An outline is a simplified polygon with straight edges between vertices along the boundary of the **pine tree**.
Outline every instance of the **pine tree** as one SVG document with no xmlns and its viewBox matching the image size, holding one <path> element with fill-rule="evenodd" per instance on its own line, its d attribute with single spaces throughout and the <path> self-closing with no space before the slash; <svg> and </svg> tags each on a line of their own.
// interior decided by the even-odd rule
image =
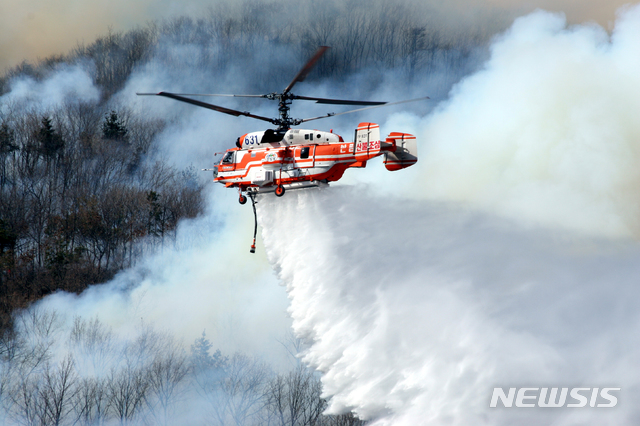
<svg viewBox="0 0 640 426">
<path fill-rule="evenodd" d="M 209 367 L 212 363 L 213 359 L 209 352 L 212 346 L 211 342 L 207 338 L 204 330 L 200 338 L 196 339 L 194 343 L 191 347 L 192 361 L 195 367 L 199 369 Z"/>
<path fill-rule="evenodd" d="M 60 151 L 64 146 L 64 142 L 62 138 L 53 128 L 50 117 L 43 117 L 40 128 L 36 136 L 36 138 L 39 144 L 39 149 L 42 154 L 49 157 L 54 155 Z"/>
<path fill-rule="evenodd" d="M 193 345 L 191 345 L 191 353 L 192 365 L 196 371 L 217 370 L 223 370 L 228 361 L 228 357 L 223 356 L 220 350 L 216 350 L 212 356 L 210 352 L 213 345 L 206 337 L 206 333 L 203 331 L 201 338 L 196 339 Z"/>
<path fill-rule="evenodd" d="M 103 134 L 103 138 L 108 140 L 112 140 L 122 142 L 127 142 L 127 130 L 124 121 L 119 118 L 116 112 L 112 110 L 106 117 L 102 127 Z"/>
<path fill-rule="evenodd" d="M 7 182 L 7 159 L 10 153 L 18 149 L 18 146 L 14 144 L 15 138 L 13 130 L 4 122 L 0 127 L 0 187 L 4 187 Z"/>
<path fill-rule="evenodd" d="M 0 154 L 8 153 L 18 149 L 18 147 L 14 144 L 15 138 L 13 130 L 4 122 L 0 127 Z"/>
</svg>

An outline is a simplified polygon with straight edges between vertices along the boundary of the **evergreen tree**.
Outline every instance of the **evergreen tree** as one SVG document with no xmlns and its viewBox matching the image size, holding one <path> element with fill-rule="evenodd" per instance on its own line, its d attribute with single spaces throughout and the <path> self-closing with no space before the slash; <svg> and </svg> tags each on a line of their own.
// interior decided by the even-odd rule
<svg viewBox="0 0 640 426">
<path fill-rule="evenodd" d="M 112 140 L 122 142 L 127 142 L 127 130 L 125 124 L 123 120 L 119 118 L 116 112 L 112 110 L 106 117 L 102 127 L 103 134 L 103 138 L 108 140 Z"/>
<path fill-rule="evenodd" d="M 40 128 L 36 136 L 36 138 L 39 144 L 39 150 L 43 155 L 51 157 L 60 151 L 64 146 L 64 142 L 62 138 L 53 128 L 50 117 L 43 117 Z"/>
<path fill-rule="evenodd" d="M 13 130 L 4 122 L 0 127 L 0 154 L 8 153 L 18 149 L 18 147 L 14 144 L 15 138 Z"/>
<path fill-rule="evenodd" d="M 208 367 L 212 362 L 212 358 L 210 354 L 210 350 L 213 344 L 206 338 L 206 332 L 204 330 L 200 338 L 196 339 L 194 343 L 191 347 L 192 361 L 195 367 Z"/>
<path fill-rule="evenodd" d="M 217 370 L 222 370 L 228 362 L 228 357 L 223 356 L 220 350 L 216 350 L 212 356 L 210 352 L 213 345 L 206 337 L 206 333 L 203 331 L 201 338 L 196 339 L 193 345 L 191 345 L 191 353 L 192 365 L 196 371 Z"/>
<path fill-rule="evenodd" d="M 13 250 L 15 246 L 17 239 L 17 235 L 12 229 L 10 223 L 3 221 L 5 220 L 0 219 L 0 255 L 4 253 L 6 249 L 7 250 Z"/>
<path fill-rule="evenodd" d="M 0 127 L 0 188 L 6 184 L 7 180 L 7 158 L 10 153 L 18 149 L 18 146 L 14 144 L 15 138 L 13 130 L 4 122 Z"/>
</svg>

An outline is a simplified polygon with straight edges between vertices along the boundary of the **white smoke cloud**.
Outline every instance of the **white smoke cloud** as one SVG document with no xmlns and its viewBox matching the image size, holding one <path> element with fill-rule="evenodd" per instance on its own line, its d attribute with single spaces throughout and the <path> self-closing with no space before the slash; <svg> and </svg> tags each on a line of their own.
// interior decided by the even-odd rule
<svg viewBox="0 0 640 426">
<path fill-rule="evenodd" d="M 287 299 L 284 291 L 270 271 L 263 252 L 256 256 L 249 253 L 253 227 L 252 213 L 247 209 L 241 209 L 236 200 L 236 194 L 215 187 L 208 196 L 209 206 L 215 204 L 215 212 L 199 218 L 180 222 L 176 244 L 142 260 L 136 267 L 122 272 L 107 284 L 90 287 L 80 295 L 58 292 L 37 303 L 37 308 L 61 313 L 65 329 L 70 329 L 76 316 L 88 320 L 97 318 L 106 326 L 111 328 L 116 338 L 127 339 L 136 334 L 142 326 L 149 326 L 158 331 L 169 333 L 188 345 L 205 330 L 214 347 L 226 353 L 240 351 L 259 356 L 277 366 L 286 366 L 288 356 L 279 342 L 286 334 L 290 321 L 286 313 Z"/>
<path fill-rule="evenodd" d="M 62 65 L 53 70 L 49 76 L 41 81 L 37 81 L 33 78 L 28 76 L 20 76 L 10 80 L 10 91 L 1 98 L 3 105 L 13 105 L 26 106 L 42 112 L 69 102 L 76 103 L 96 103 L 100 97 L 100 90 L 93 84 L 93 80 L 88 70 L 89 64 L 76 64 L 74 65 Z"/>
<path fill-rule="evenodd" d="M 425 198 L 464 201 L 502 214 L 579 231 L 612 236 L 638 236 L 639 188 L 640 176 L 637 166 L 640 156 L 636 142 L 640 136 L 640 122 L 633 116 L 640 106 L 639 50 L 636 42 L 640 24 L 640 8 L 636 7 L 622 12 L 611 37 L 597 25 L 586 25 L 567 28 L 563 16 L 540 11 L 517 20 L 509 31 L 497 39 L 492 48 L 492 55 L 483 70 L 464 80 L 452 92 L 451 99 L 426 121 L 422 133 L 425 143 L 421 158 L 423 172 L 419 177 L 421 192 Z"/>
</svg>

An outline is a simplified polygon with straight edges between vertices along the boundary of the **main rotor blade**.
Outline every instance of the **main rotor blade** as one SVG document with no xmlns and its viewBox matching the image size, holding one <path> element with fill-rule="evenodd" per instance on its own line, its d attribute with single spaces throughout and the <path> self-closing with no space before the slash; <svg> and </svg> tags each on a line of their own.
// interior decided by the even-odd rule
<svg viewBox="0 0 640 426">
<path fill-rule="evenodd" d="M 139 95 L 151 95 L 162 96 L 166 97 L 201 107 L 213 110 L 219 112 L 235 116 L 245 116 L 269 122 L 275 124 L 273 119 L 252 114 L 248 112 L 244 112 L 223 107 L 203 102 L 172 93 L 166 92 L 160 92 L 155 94 L 151 93 L 136 93 Z"/>
<path fill-rule="evenodd" d="M 312 97 L 301 96 L 295 95 L 293 99 L 307 100 L 316 101 L 316 103 L 325 104 L 350 105 L 380 105 L 387 104 L 387 102 L 371 101 L 360 101 L 348 100 L 332 99 Z"/>
<path fill-rule="evenodd" d="M 261 98 L 265 98 L 267 95 L 248 95 L 244 94 L 240 95 L 236 94 L 204 94 L 198 93 L 194 94 L 182 93 L 172 93 L 173 95 L 182 96 L 200 96 L 223 97 L 242 97 Z M 159 95 L 156 93 L 137 93 L 137 95 Z M 165 92 L 160 92 L 163 93 Z"/>
<path fill-rule="evenodd" d="M 387 106 L 391 106 L 406 103 L 413 102 L 430 99 L 429 97 L 424 97 L 420 98 L 413 99 L 400 101 L 388 103 L 381 105 L 376 105 L 363 108 L 336 113 L 328 113 L 327 115 L 310 118 L 300 120 L 299 124 L 310 121 L 319 119 L 332 117 L 345 114 L 353 113 L 380 107 Z"/>
<path fill-rule="evenodd" d="M 283 94 L 287 94 L 297 82 L 302 82 L 313 68 L 316 63 L 329 48 L 328 46 L 321 46 L 314 55 L 298 73 L 285 89 L 284 88 Z"/>
<path fill-rule="evenodd" d="M 372 101 L 364 101 L 348 100 L 323 98 L 293 95 L 292 99 L 297 100 L 305 100 L 316 101 L 316 103 L 325 104 L 350 105 L 380 105 L 385 104 L 388 102 Z M 173 95 L 184 96 L 197 96 L 220 97 L 235 97 L 258 98 L 268 98 L 268 95 L 250 95 L 244 94 L 240 95 L 236 94 L 213 94 L 191 93 L 173 93 Z M 138 95 L 156 95 L 156 93 L 138 93 Z"/>
</svg>

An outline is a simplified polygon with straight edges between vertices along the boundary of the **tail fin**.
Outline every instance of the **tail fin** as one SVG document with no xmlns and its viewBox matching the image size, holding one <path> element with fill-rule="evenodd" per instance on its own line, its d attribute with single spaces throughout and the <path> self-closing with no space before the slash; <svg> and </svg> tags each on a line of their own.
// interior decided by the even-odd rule
<svg viewBox="0 0 640 426">
<path fill-rule="evenodd" d="M 374 123 L 363 122 L 358 124 L 356 131 L 353 150 L 357 161 L 365 161 L 380 154 L 380 132 L 379 125 Z"/>
<path fill-rule="evenodd" d="M 393 132 L 386 138 L 386 143 L 390 143 L 395 145 L 395 150 L 386 151 L 384 163 L 387 170 L 394 171 L 409 167 L 413 165 L 417 162 L 417 144 L 415 136 L 405 133 Z"/>
</svg>

